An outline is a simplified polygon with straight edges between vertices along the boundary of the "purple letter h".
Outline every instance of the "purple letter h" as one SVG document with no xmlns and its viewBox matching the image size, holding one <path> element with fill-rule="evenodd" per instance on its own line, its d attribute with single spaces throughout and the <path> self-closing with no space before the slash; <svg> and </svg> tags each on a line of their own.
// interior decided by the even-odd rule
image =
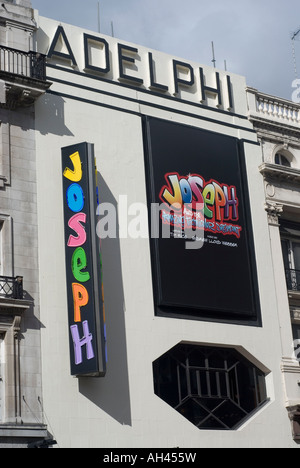
<svg viewBox="0 0 300 468">
<path fill-rule="evenodd" d="M 82 346 L 86 345 L 87 360 L 94 358 L 93 348 L 91 343 L 93 338 L 89 331 L 88 322 L 84 320 L 83 325 L 84 338 L 80 339 L 77 325 L 70 326 L 74 345 L 75 359 L 75 364 L 77 365 L 81 364 L 83 360 L 82 357 Z"/>
</svg>

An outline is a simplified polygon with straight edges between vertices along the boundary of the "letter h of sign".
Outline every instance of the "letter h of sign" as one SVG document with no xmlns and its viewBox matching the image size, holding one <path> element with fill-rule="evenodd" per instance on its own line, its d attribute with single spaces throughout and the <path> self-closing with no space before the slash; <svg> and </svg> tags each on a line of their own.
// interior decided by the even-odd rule
<svg viewBox="0 0 300 468">
<path fill-rule="evenodd" d="M 237 188 L 233 187 L 230 188 L 231 198 L 229 196 L 229 191 L 228 187 L 224 184 L 223 189 L 226 201 L 224 215 L 225 219 L 229 219 L 230 218 L 229 209 L 230 205 L 232 209 L 232 214 L 231 219 L 236 220 L 234 219 L 238 219 L 238 207 L 237 209 L 238 204 L 238 200 L 236 196 L 236 189 Z"/>
<path fill-rule="evenodd" d="M 80 338 L 78 329 L 77 325 L 70 326 L 73 340 L 74 348 L 75 360 L 75 364 L 78 365 L 83 362 L 82 353 L 82 347 L 86 345 L 87 360 L 94 359 L 94 354 L 92 344 L 92 340 L 93 338 L 91 333 L 90 335 L 88 323 L 89 322 L 85 321 L 82 323 L 84 335 L 83 338 Z"/>
</svg>

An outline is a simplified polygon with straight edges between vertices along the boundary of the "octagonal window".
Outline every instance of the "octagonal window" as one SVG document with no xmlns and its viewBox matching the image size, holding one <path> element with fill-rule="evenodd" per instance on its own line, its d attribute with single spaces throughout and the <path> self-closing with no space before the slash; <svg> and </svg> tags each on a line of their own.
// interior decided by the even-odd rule
<svg viewBox="0 0 300 468">
<path fill-rule="evenodd" d="M 153 362 L 154 384 L 155 394 L 171 406 L 200 429 L 229 430 L 234 430 L 250 416 L 253 412 L 267 401 L 265 378 L 264 372 L 258 368 L 235 349 L 189 344 L 179 344 Z"/>
</svg>

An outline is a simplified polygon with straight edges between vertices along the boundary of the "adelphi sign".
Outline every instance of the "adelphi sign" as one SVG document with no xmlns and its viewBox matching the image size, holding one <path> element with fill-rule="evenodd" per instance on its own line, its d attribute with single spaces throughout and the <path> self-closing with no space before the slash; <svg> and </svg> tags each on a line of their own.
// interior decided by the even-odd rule
<svg viewBox="0 0 300 468">
<path fill-rule="evenodd" d="M 50 45 L 47 56 L 49 66 L 53 65 L 53 60 L 58 64 L 69 65 L 72 69 L 88 75 L 98 76 L 101 80 L 113 81 L 161 95 L 170 96 L 182 99 L 185 90 L 185 100 L 220 109 L 230 112 L 234 111 L 233 87 L 230 75 L 211 69 L 208 77 L 202 67 L 196 67 L 187 62 L 175 59 L 161 61 L 161 53 L 155 54 L 144 49 L 131 46 L 118 42 L 114 39 L 109 42 L 106 38 L 83 33 L 81 38 L 74 34 L 68 36 L 63 26 L 58 26 Z M 158 74 L 164 76 L 165 82 L 157 78 Z M 81 60 L 84 56 L 84 66 L 78 64 Z M 80 41 L 82 50 L 77 49 Z"/>
</svg>

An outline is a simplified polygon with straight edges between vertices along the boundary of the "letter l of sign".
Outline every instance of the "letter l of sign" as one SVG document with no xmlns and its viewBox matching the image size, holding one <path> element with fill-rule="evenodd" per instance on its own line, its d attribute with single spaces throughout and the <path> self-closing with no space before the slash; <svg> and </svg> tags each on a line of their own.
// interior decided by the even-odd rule
<svg viewBox="0 0 300 468">
<path fill-rule="evenodd" d="M 69 156 L 73 164 L 74 170 L 67 168 L 64 170 L 63 175 L 65 177 L 71 181 L 74 182 L 78 182 L 81 180 L 82 176 L 82 166 L 80 157 L 79 152 L 77 152 Z"/>
</svg>

